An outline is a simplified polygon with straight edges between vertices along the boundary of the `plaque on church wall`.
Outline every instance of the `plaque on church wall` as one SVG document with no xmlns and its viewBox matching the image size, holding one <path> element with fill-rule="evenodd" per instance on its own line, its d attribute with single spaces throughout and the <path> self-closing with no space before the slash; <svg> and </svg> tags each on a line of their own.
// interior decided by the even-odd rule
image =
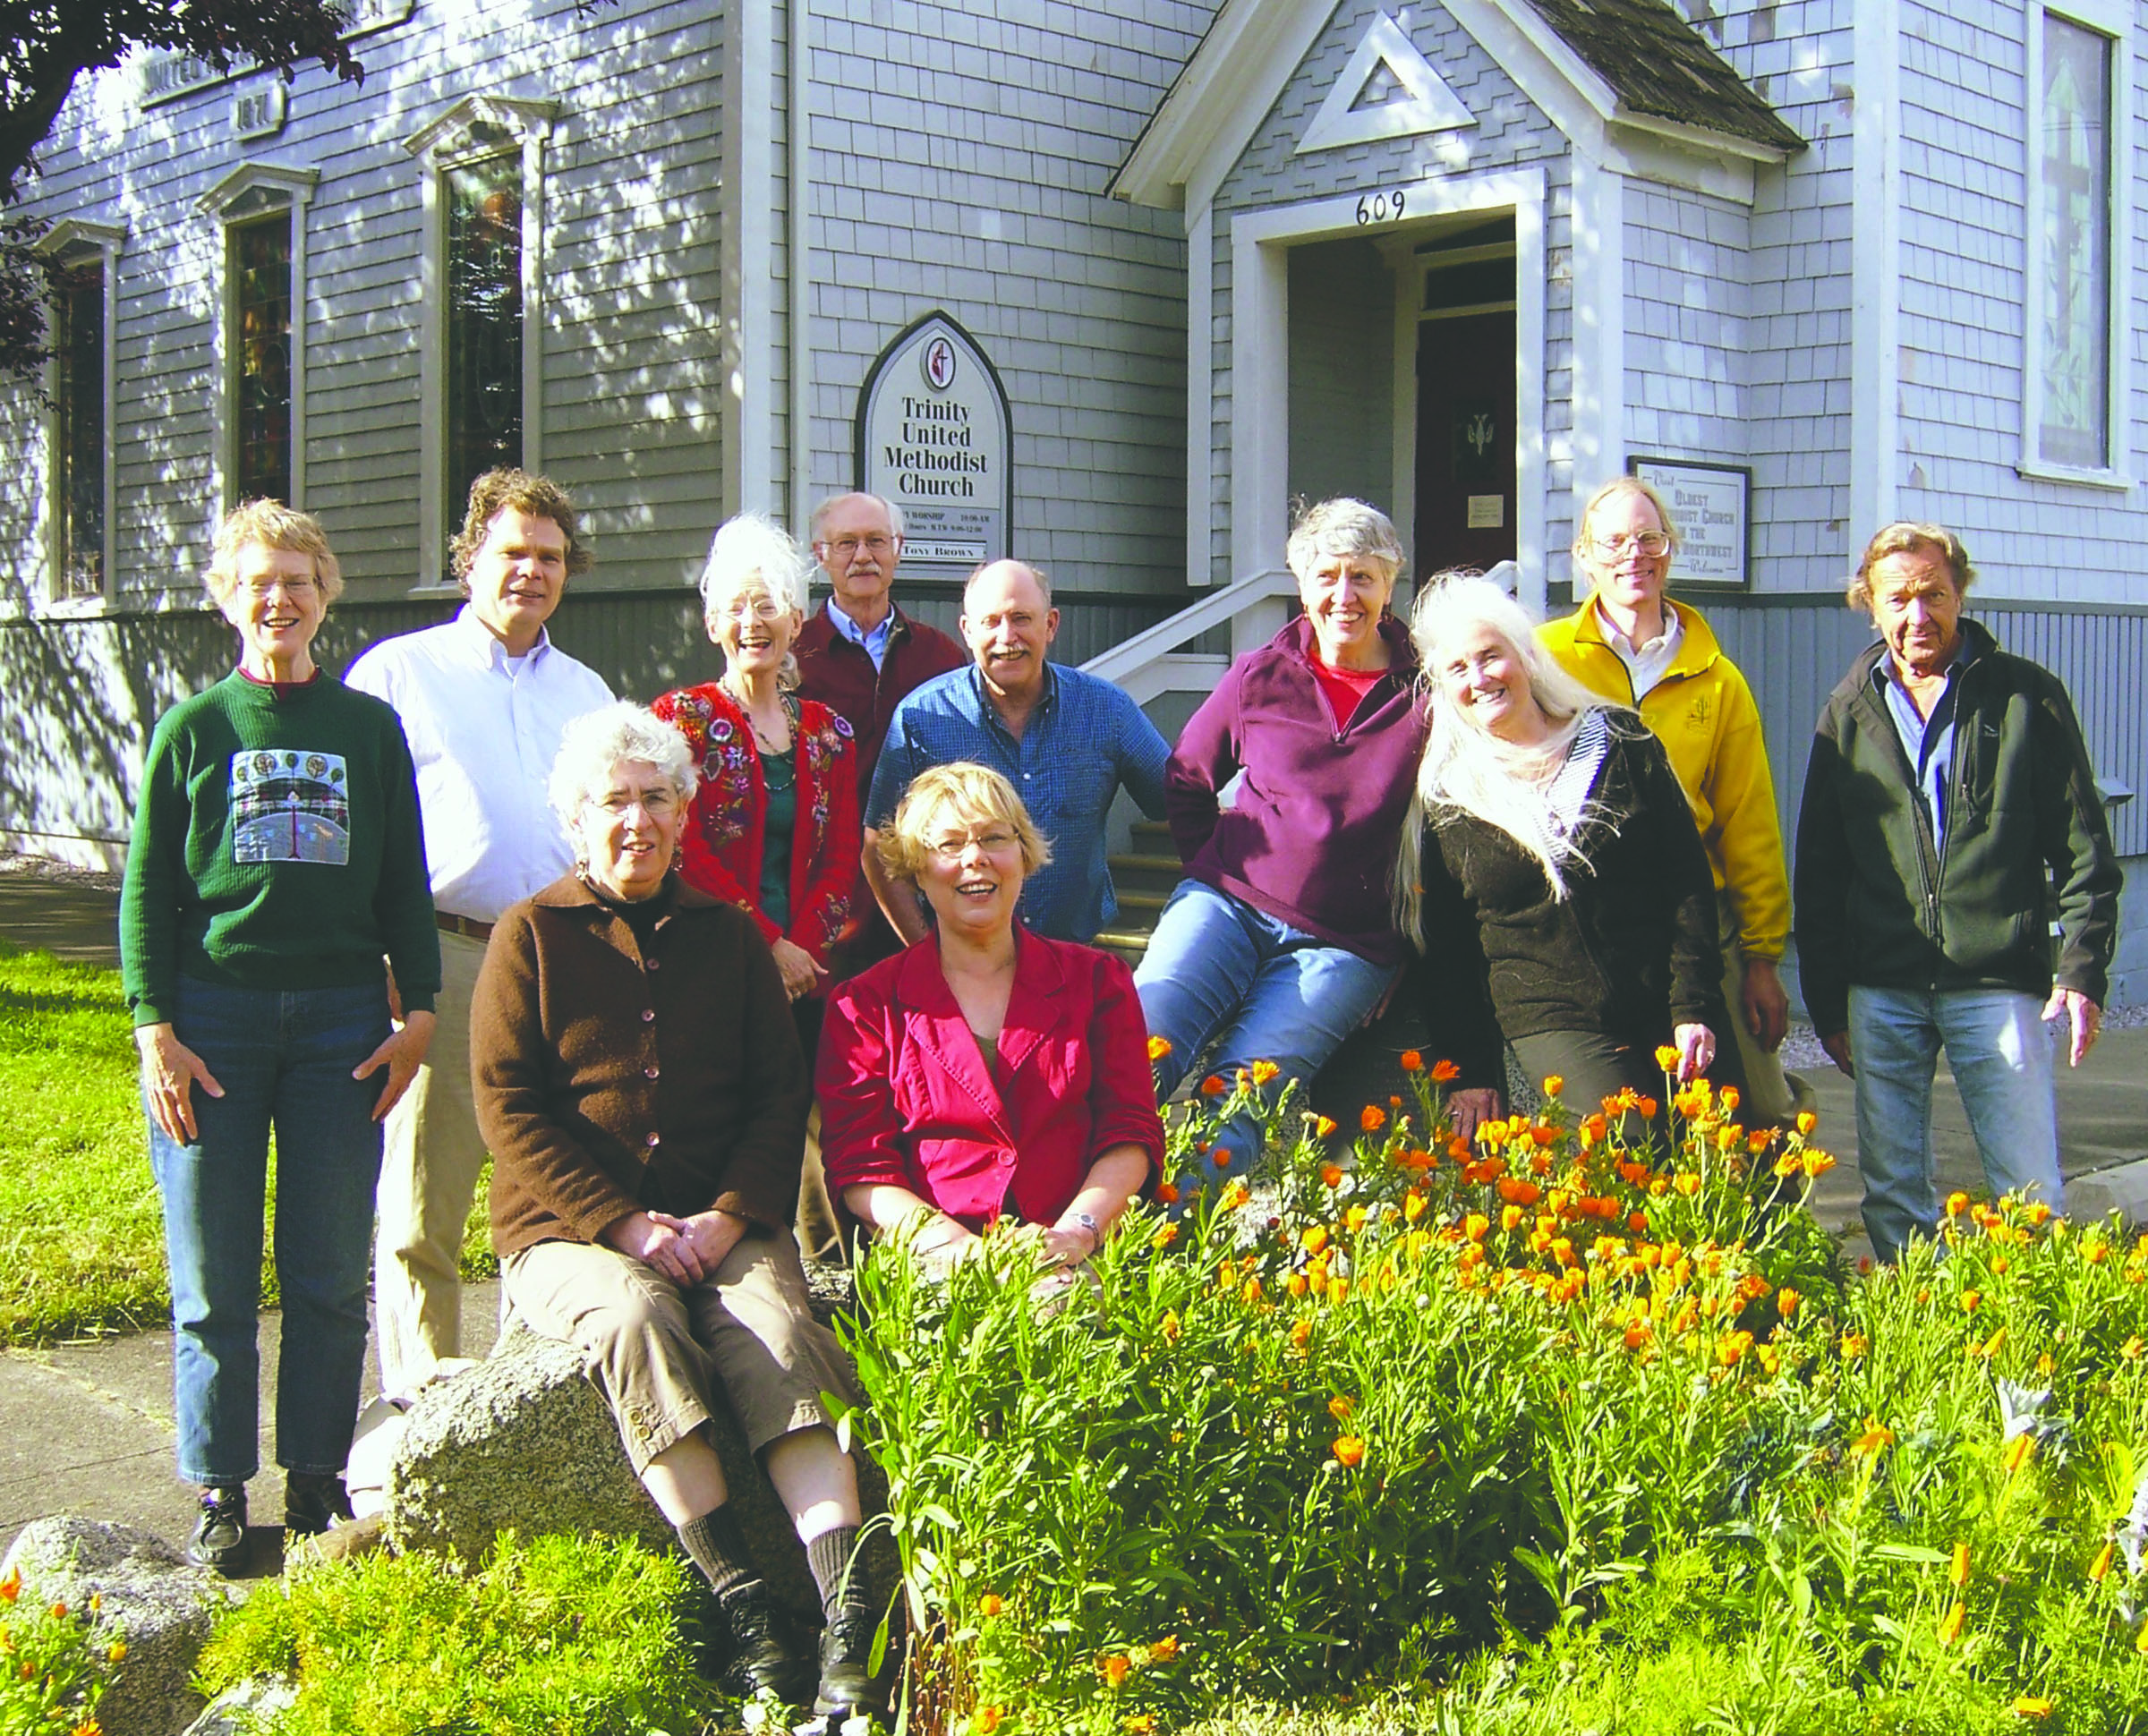
<svg viewBox="0 0 2148 1736">
<path fill-rule="evenodd" d="M 977 344 L 950 315 L 935 311 L 899 333 L 874 362 L 861 392 L 857 424 L 857 486 L 896 503 L 904 519 L 904 568 L 964 576 L 979 563 L 1010 554 L 1012 527 L 1011 428 L 1007 396 L 994 368 Z"/>
<path fill-rule="evenodd" d="M 1674 588 L 1743 588 L 1749 585 L 1752 472 L 1749 468 L 1681 460 L 1631 456 L 1628 472 L 1650 484 L 1667 505 L 1680 540 L 1667 582 Z"/>
</svg>

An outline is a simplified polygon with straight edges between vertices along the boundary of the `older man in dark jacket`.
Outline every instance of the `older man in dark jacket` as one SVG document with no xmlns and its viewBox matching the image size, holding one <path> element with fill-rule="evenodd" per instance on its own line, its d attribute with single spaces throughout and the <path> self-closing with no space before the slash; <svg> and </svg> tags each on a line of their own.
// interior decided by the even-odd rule
<svg viewBox="0 0 2148 1736">
<path fill-rule="evenodd" d="M 1929 1128 L 1935 1060 L 1945 1047 L 1992 1188 L 2063 1206 L 2050 1041 L 2041 1021 L 2065 1017 L 2070 1063 L 2077 1066 L 2095 1041 L 2113 948 L 2120 876 L 2084 739 L 2064 685 L 2044 668 L 2006 651 L 1962 610 L 1973 572 L 1959 538 L 1933 524 L 1894 523 L 1871 540 L 1847 594 L 1852 607 L 1869 608 L 1882 640 L 1860 657 L 1824 707 L 1813 744 L 1798 827 L 1794 888 L 1801 976 L 1806 1002 L 1828 1053 L 1855 1082 L 1865 1226 L 1880 1257 L 1897 1259 L 1913 1231 L 1933 1232 L 1938 1221 Z M 2061 931 L 2055 969 L 2049 932 L 2054 915 Z"/>
</svg>

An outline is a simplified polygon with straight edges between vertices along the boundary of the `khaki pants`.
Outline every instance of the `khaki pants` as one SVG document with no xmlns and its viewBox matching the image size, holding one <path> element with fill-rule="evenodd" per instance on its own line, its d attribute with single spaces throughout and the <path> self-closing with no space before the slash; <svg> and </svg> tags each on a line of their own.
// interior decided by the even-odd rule
<svg viewBox="0 0 2148 1736">
<path fill-rule="evenodd" d="M 796 1246 L 789 1236 L 749 1236 L 737 1244 L 710 1279 L 686 1289 L 647 1264 L 604 1245 L 549 1240 L 519 1251 L 503 1262 L 503 1286 L 515 1312 L 538 1332 L 575 1344 L 584 1351 L 589 1374 L 605 1393 L 635 1473 L 708 1419 L 712 1392 L 721 1387 L 754 1452 L 795 1431 L 830 1423 L 823 1391 L 849 1399 L 854 1393 L 850 1367 L 830 1332 L 814 1318 Z"/>
<path fill-rule="evenodd" d="M 1745 1027 L 1741 1006 L 1746 963 L 1735 943 L 1736 927 L 1727 899 L 1719 900 L 1718 920 L 1726 966 L 1722 989 L 1745 1081 L 1739 1118 L 1748 1128 L 1769 1123 L 1786 1127 L 1800 1111 L 1814 1106 L 1811 1088 L 1802 1077 L 1785 1073 L 1777 1052 L 1763 1050 Z"/>
<path fill-rule="evenodd" d="M 444 977 L 427 1059 L 388 1118 L 379 1193 L 374 1290 L 382 1391 L 390 1395 L 410 1392 L 429 1380 L 440 1358 L 459 1355 L 461 1320 L 460 1249 L 486 1147 L 474 1119 L 469 1059 L 470 1002 L 486 945 L 469 937 L 443 932 L 439 937 Z"/>
</svg>

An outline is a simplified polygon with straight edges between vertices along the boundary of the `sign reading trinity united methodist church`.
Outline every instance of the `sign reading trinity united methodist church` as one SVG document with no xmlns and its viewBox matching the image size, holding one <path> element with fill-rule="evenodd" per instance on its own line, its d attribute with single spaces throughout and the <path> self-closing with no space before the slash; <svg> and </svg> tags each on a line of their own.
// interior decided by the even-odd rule
<svg viewBox="0 0 2148 1736">
<path fill-rule="evenodd" d="M 862 391 L 857 425 L 858 488 L 898 503 L 905 523 L 903 557 L 905 569 L 942 567 L 965 576 L 976 564 L 1010 553 L 1011 519 L 1010 424 L 1007 396 L 991 362 L 966 331 L 945 313 L 937 311 L 915 322 L 891 342 L 874 364 Z"/>
</svg>

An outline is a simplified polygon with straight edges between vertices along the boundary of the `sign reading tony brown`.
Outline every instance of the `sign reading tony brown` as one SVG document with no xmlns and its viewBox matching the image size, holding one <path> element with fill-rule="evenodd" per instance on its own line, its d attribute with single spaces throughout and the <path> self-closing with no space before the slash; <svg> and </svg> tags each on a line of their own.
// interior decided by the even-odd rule
<svg viewBox="0 0 2148 1736">
<path fill-rule="evenodd" d="M 857 487 L 898 503 L 905 523 L 903 561 L 906 571 L 940 567 L 965 574 L 979 563 L 1011 553 L 1011 436 L 1007 396 L 994 368 L 970 336 L 945 312 L 935 310 L 899 333 L 876 360 L 863 387 L 857 422 Z"/>
</svg>

